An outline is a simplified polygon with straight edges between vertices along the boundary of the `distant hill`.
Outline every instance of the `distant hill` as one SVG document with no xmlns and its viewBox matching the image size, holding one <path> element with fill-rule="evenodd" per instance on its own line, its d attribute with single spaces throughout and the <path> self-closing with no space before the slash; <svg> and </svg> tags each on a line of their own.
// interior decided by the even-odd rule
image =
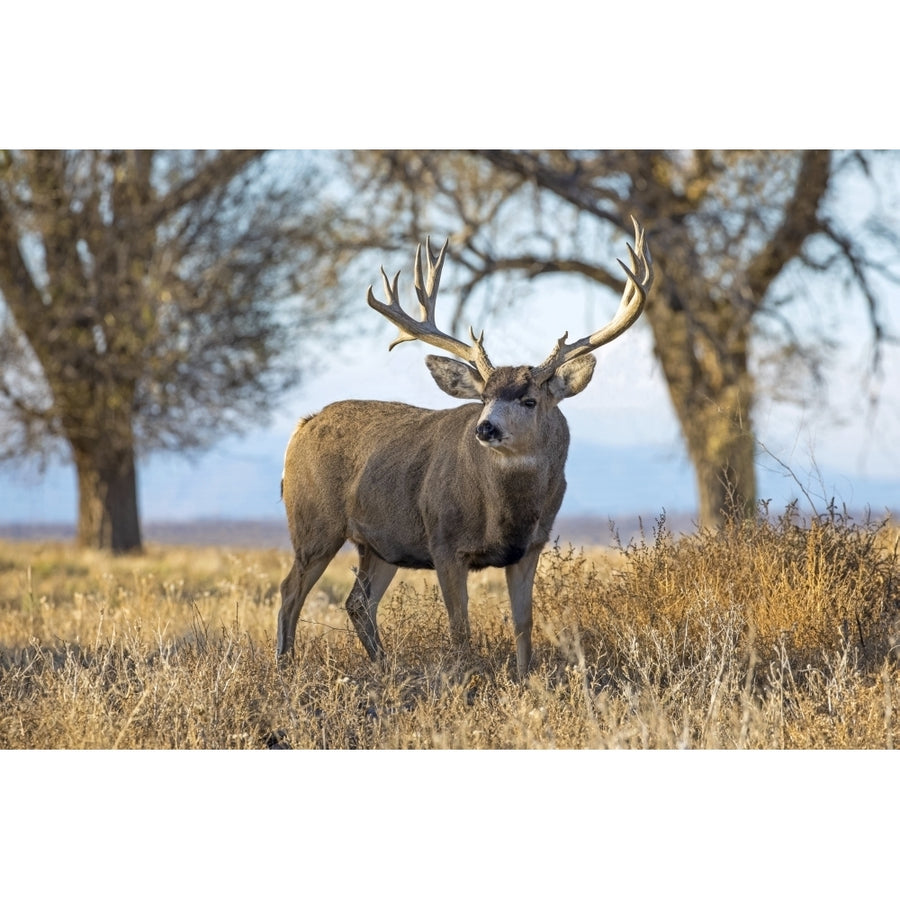
<svg viewBox="0 0 900 900">
<path fill-rule="evenodd" d="M 199 519 L 187 521 L 142 523 L 142 529 L 144 542 L 172 545 L 214 546 L 291 549 L 286 524 L 282 519 L 263 520 Z M 46 541 L 69 541 L 75 538 L 75 525 L 66 523 L 15 523 L 0 525 L 0 538 L 11 540 Z"/>
<path fill-rule="evenodd" d="M 197 546 L 218 546 L 240 548 L 268 548 L 290 550 L 289 534 L 284 519 L 201 519 L 171 522 L 153 521 L 142 524 L 144 543 Z M 559 517 L 551 536 L 552 541 L 558 540 L 561 546 L 612 545 L 615 541 L 609 519 L 587 515 Z M 59 523 L 0 524 L 0 539 L 30 541 L 72 541 L 75 536 L 75 524 Z M 640 534 L 642 528 L 649 541 L 658 522 L 654 514 L 643 516 L 632 515 L 615 519 L 614 526 L 623 544 Z M 694 527 L 691 515 L 682 514 L 666 517 L 666 527 L 675 534 L 692 531 Z"/>
</svg>

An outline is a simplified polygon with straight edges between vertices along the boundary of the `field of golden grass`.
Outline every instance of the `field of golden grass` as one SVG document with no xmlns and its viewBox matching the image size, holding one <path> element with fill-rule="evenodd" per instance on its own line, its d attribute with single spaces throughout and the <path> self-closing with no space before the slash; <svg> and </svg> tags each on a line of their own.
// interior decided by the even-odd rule
<svg viewBox="0 0 900 900">
<path fill-rule="evenodd" d="M 432 573 L 401 571 L 381 606 L 379 618 L 389 659 L 383 670 L 370 663 L 349 624 L 342 603 L 352 583 L 354 555 L 340 554 L 308 599 L 302 614 L 295 660 L 279 667 L 273 656 L 279 585 L 291 561 L 287 552 L 152 546 L 139 557 L 111 557 L 52 543 L 0 543 L 0 748 L 894 748 L 900 740 L 900 561 L 897 528 L 830 517 L 802 524 L 789 514 L 675 539 L 660 521 L 644 538 L 619 549 L 550 548 L 542 560 L 535 588 L 535 665 L 527 680 L 517 681 L 503 572 L 488 570 L 470 575 L 471 650 L 454 651 Z"/>
</svg>

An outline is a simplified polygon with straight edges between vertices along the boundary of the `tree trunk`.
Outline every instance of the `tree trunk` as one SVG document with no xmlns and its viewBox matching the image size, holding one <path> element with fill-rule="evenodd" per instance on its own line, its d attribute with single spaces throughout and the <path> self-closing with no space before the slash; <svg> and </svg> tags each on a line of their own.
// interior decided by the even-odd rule
<svg viewBox="0 0 900 900">
<path fill-rule="evenodd" d="M 715 397 L 691 397 L 673 398 L 695 474 L 698 494 L 698 524 L 705 528 L 717 528 L 728 518 L 747 518 L 754 514 L 756 502 L 755 441 L 749 419 L 749 395 L 743 395 L 739 388 L 733 386 L 718 392 Z"/>
<path fill-rule="evenodd" d="M 80 546 L 108 550 L 118 553 L 140 552 L 142 548 L 137 499 L 137 485 L 134 452 L 128 448 L 112 455 L 93 452 L 75 451 L 79 501 L 77 541 Z"/>
<path fill-rule="evenodd" d="M 718 528 L 727 518 L 753 516 L 756 507 L 755 440 L 752 419 L 752 406 L 755 388 L 749 369 L 748 352 L 750 317 L 740 303 L 716 302 L 703 294 L 704 286 L 699 280 L 666 278 L 666 272 L 685 271 L 681 250 L 669 254 L 663 250 L 656 256 L 661 276 L 648 303 L 647 318 L 653 331 L 655 347 L 695 473 L 698 495 L 698 524 L 704 528 Z M 691 292 L 690 298 L 681 294 L 682 285 Z"/>
</svg>

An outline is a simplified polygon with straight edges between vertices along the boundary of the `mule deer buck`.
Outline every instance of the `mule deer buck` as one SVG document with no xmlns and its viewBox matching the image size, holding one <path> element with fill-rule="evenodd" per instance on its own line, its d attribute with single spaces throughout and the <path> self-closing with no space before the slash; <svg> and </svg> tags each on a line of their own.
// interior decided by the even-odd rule
<svg viewBox="0 0 900 900">
<path fill-rule="evenodd" d="M 526 674 L 532 657 L 532 592 L 537 563 L 565 494 L 564 466 L 569 443 L 568 426 L 557 404 L 587 387 L 595 367 L 594 351 L 623 333 L 640 317 L 652 279 L 652 263 L 641 228 L 634 219 L 635 247 L 628 245 L 631 269 L 622 264 L 627 280 L 618 310 L 607 326 L 570 344 L 565 333 L 547 358 L 537 366 L 492 366 L 484 347 L 483 333 L 466 344 L 436 328 L 435 305 L 447 244 L 434 256 L 428 239 L 425 245 L 427 272 L 423 275 L 421 244 L 416 250 L 414 281 L 422 318 L 419 322 L 402 309 L 397 298 L 398 272 L 391 283 L 381 269 L 387 303 L 378 301 L 369 286 L 367 304 L 400 328 L 392 345 L 415 339 L 452 354 L 455 359 L 428 355 L 425 361 L 438 387 L 455 398 L 480 401 L 438 411 L 392 402 L 342 400 L 299 422 L 287 446 L 281 487 L 295 559 L 281 586 L 282 602 L 278 617 L 277 655 L 281 657 L 293 650 L 298 619 L 306 596 L 346 540 L 355 544 L 359 555 L 357 578 L 345 604 L 349 617 L 370 658 L 381 661 L 385 655 L 376 620 L 378 604 L 399 567 L 435 569 L 455 644 L 464 646 L 469 640 L 467 577 L 470 570 L 492 566 L 505 568 L 515 633 L 518 676 Z"/>
</svg>

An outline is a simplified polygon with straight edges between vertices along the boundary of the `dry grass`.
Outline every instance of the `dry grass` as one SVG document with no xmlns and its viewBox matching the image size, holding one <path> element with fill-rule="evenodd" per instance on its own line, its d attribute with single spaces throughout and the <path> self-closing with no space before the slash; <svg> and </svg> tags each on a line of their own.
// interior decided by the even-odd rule
<svg viewBox="0 0 900 900">
<path fill-rule="evenodd" d="M 380 619 L 390 660 L 384 672 L 369 664 L 341 606 L 353 579 L 351 555 L 339 556 L 307 602 L 298 634 L 296 661 L 277 667 L 273 650 L 279 585 L 290 560 L 286 553 L 155 547 L 139 558 L 111 558 L 50 544 L 0 544 L 0 747 L 9 748 L 777 748 L 890 748 L 898 744 L 900 587 L 896 529 L 830 517 L 803 526 L 789 515 L 675 540 L 660 522 L 648 539 L 617 550 L 551 550 L 543 558 L 536 584 L 536 668 L 524 683 L 517 682 L 505 587 L 501 571 L 474 572 L 470 581 L 473 646 L 467 654 L 453 651 L 433 575 L 405 571 L 382 603 Z"/>
</svg>

